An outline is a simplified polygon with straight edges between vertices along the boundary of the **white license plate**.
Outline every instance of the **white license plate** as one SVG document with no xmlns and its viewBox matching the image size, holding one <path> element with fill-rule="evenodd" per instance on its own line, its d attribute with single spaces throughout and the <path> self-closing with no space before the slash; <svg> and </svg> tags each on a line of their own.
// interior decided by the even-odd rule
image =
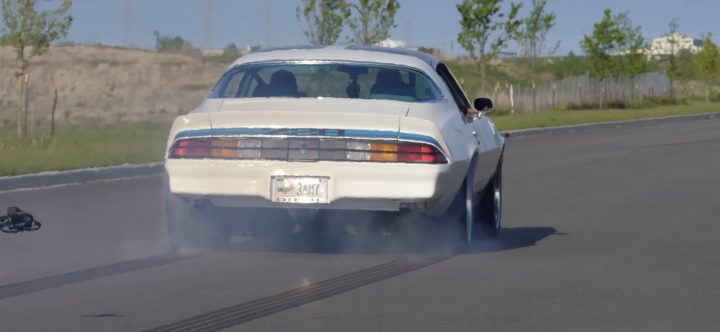
<svg viewBox="0 0 720 332">
<path fill-rule="evenodd" d="M 328 187 L 329 177 L 323 177 L 289 176 L 274 176 L 271 178 L 272 198 L 272 202 L 286 203 L 309 204 L 324 204 L 328 203 Z"/>
</svg>

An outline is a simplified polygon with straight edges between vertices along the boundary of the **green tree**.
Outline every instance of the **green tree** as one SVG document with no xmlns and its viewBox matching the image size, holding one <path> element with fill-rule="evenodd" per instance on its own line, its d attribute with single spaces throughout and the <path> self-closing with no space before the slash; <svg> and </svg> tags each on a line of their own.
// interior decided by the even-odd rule
<svg viewBox="0 0 720 332">
<path fill-rule="evenodd" d="M 603 19 L 594 25 L 593 33 L 589 36 L 585 34 L 581 44 L 589 59 L 591 67 L 591 72 L 594 76 L 602 78 L 621 75 L 632 77 L 649 70 L 649 65 L 646 53 L 648 46 L 647 39 L 643 36 L 641 26 L 634 26 L 626 11 L 614 15 L 610 9 L 605 9 Z"/>
<path fill-rule="evenodd" d="M 66 36 L 72 22 L 72 16 L 67 14 L 72 4 L 72 0 L 64 0 L 56 9 L 38 10 L 36 6 L 37 0 L 1 0 L 0 5 L 2 12 L 4 37 L 3 43 L 14 48 L 16 55 L 16 66 L 15 77 L 18 83 L 19 104 L 17 115 L 17 132 L 19 139 L 27 135 L 27 97 L 26 93 L 27 71 L 30 61 L 34 57 L 46 53 L 52 42 Z"/>
<path fill-rule="evenodd" d="M 297 17 L 300 22 L 305 22 L 305 34 L 311 44 L 316 45 L 331 45 L 337 42 L 344 27 L 345 22 L 349 18 L 351 13 L 347 2 L 343 0 L 302 0 L 301 4 L 297 7 L 296 11 Z"/>
<path fill-rule="evenodd" d="M 479 64 L 481 76 L 481 89 L 484 90 L 486 75 L 486 66 L 506 46 L 508 41 L 516 32 L 521 22 L 516 18 L 522 4 L 511 3 L 510 10 L 507 15 L 502 11 L 502 0 L 464 0 L 462 3 L 455 5 L 461 16 L 460 24 L 462 29 L 458 36 L 457 40 L 461 46 L 468 51 L 471 58 Z"/>
<path fill-rule="evenodd" d="M 699 76 L 704 81 L 706 89 L 706 101 L 709 102 L 710 98 L 710 84 L 716 82 L 720 74 L 720 51 L 717 45 L 713 42 L 711 33 L 704 37 L 704 40 L 702 50 L 695 55 L 695 60 L 696 66 L 699 70 Z"/>
<path fill-rule="evenodd" d="M 677 56 L 677 62 L 678 68 L 677 75 L 677 79 L 682 80 L 692 80 L 697 79 L 697 73 L 698 75 L 696 64 L 694 60 L 694 54 L 688 49 L 679 49 Z"/>
<path fill-rule="evenodd" d="M 224 49 L 222 55 L 223 58 L 232 61 L 240 57 L 241 53 L 239 49 L 235 43 L 229 43 Z"/>
<path fill-rule="evenodd" d="M 185 40 L 179 36 L 173 36 L 175 37 L 160 34 L 158 31 L 153 31 L 156 39 L 155 47 L 158 52 L 165 53 L 180 53 L 185 46 L 190 43 Z"/>
<path fill-rule="evenodd" d="M 348 22 L 353 35 L 350 40 L 353 44 L 368 45 L 374 45 L 389 37 L 389 30 L 394 27 L 395 16 L 400 6 L 397 0 L 357 0 L 357 3 L 352 3 L 348 6 L 355 12 L 355 16 Z"/>
<path fill-rule="evenodd" d="M 679 71 L 678 56 L 677 58 L 679 40 L 678 31 L 679 26 L 677 18 L 673 18 L 669 24 L 669 33 L 667 39 L 667 41 L 670 47 L 669 53 L 667 57 L 666 73 L 670 80 L 670 90 L 669 88 L 671 102 L 675 100 L 675 81 L 680 75 Z"/>
<path fill-rule="evenodd" d="M 547 34 L 554 25 L 556 17 L 555 13 L 546 13 L 545 8 L 548 0 L 532 0 L 532 9 L 529 16 L 521 21 L 520 27 L 515 35 L 515 38 L 521 48 L 523 55 L 530 58 L 531 62 L 531 80 L 533 87 L 533 94 L 532 107 L 533 113 L 536 109 L 536 92 L 535 88 L 536 80 L 536 60 L 538 56 L 544 48 Z"/>
<path fill-rule="evenodd" d="M 196 48 L 187 40 L 179 36 L 173 36 L 163 35 L 157 31 L 153 31 L 156 38 L 156 42 L 155 47 L 158 52 L 163 53 L 167 53 L 180 54 L 192 57 L 198 58 L 201 56 L 202 52 Z"/>
<path fill-rule="evenodd" d="M 604 14 L 603 19 L 599 22 L 594 24 L 594 28 L 591 36 L 585 35 L 581 42 L 581 46 L 588 57 L 591 68 L 591 74 L 597 77 L 606 78 L 618 73 L 618 66 L 611 53 L 621 48 L 625 41 L 625 34 L 622 29 L 621 22 L 625 13 L 613 15 L 611 9 L 604 9 Z"/>
<path fill-rule="evenodd" d="M 621 56 L 617 58 L 619 73 L 630 77 L 634 77 L 638 75 L 649 71 L 649 62 L 646 53 L 648 49 L 649 45 L 641 30 L 641 26 L 634 26 L 626 12 L 617 16 L 618 22 L 620 29 L 623 34 L 623 42 L 618 50 Z"/>
</svg>

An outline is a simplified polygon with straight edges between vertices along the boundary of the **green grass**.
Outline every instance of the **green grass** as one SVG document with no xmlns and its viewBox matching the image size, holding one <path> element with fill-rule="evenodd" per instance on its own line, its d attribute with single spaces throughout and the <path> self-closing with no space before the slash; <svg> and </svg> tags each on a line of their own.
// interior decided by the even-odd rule
<svg viewBox="0 0 720 332">
<path fill-rule="evenodd" d="M 158 162 L 162 158 L 170 125 L 166 123 L 150 123 L 128 124 L 124 123 L 109 125 L 93 125 L 89 124 L 73 126 L 64 126 L 57 128 L 55 137 L 50 139 L 46 136 L 20 142 L 16 139 L 14 128 L 10 127 L 0 127 L 0 176 L 25 174 L 53 170 L 66 170 L 90 167 L 118 165 L 128 163 L 136 164 Z"/>
<path fill-rule="evenodd" d="M 646 118 L 707 113 L 720 112 L 720 104 L 714 103 L 698 103 L 689 105 L 665 106 L 643 109 L 586 110 L 569 110 L 550 112 L 526 113 L 520 113 L 510 114 L 506 112 L 491 113 L 492 118 L 499 130 L 504 131 L 522 129 L 593 123 L 630 120 Z"/>
</svg>

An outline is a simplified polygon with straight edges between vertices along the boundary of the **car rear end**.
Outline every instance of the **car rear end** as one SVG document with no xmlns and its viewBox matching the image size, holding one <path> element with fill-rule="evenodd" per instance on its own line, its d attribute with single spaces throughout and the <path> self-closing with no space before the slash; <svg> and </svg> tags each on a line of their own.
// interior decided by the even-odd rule
<svg viewBox="0 0 720 332">
<path fill-rule="evenodd" d="M 403 132 L 399 131 L 402 114 L 407 110 L 408 104 L 394 101 L 291 100 L 277 100 L 272 102 L 266 101 L 262 112 L 253 110 L 257 105 L 236 104 L 220 106 L 217 112 L 191 114 L 177 119 L 173 127 L 168 146 L 165 165 L 169 176 L 169 189 L 174 194 L 192 199 L 207 200 L 216 206 L 372 210 L 396 211 L 405 206 L 423 204 L 438 197 L 443 191 L 439 188 L 447 182 L 453 166 L 449 161 L 448 150 L 438 132 Z M 281 105 L 291 102 L 293 108 L 304 107 L 306 111 L 282 109 Z"/>
</svg>

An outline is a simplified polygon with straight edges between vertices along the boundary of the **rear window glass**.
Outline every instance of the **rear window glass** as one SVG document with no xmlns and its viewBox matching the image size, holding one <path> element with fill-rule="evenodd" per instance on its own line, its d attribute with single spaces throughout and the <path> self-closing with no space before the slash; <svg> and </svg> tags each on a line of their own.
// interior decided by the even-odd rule
<svg viewBox="0 0 720 332">
<path fill-rule="evenodd" d="M 328 63 L 322 64 L 284 63 L 282 64 L 260 64 L 240 66 L 231 69 L 222 77 L 211 94 L 210 98 L 316 98 L 320 97 L 362 99 L 379 99 L 418 102 L 442 100 L 442 96 L 435 84 L 424 73 L 404 67 L 370 64 L 348 64 Z"/>
</svg>

